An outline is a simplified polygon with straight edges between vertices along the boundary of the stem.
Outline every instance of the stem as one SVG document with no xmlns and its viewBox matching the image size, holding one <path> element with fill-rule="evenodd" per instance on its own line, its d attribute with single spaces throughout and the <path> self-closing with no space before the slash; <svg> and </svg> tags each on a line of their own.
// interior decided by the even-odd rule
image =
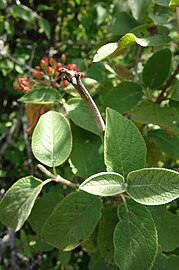
<svg viewBox="0 0 179 270">
<path fill-rule="evenodd" d="M 77 185 L 65 179 L 59 175 L 54 174 L 52 173 L 43 166 L 44 165 L 38 164 L 37 167 L 44 173 L 51 178 L 44 181 L 47 183 L 53 181 L 58 182 L 60 183 L 76 189 L 77 187 Z"/>
<path fill-rule="evenodd" d="M 174 80 L 176 76 L 179 72 L 179 63 L 177 67 L 175 70 L 168 79 L 164 85 L 163 84 L 162 90 L 158 97 L 157 98 L 155 103 L 160 104 L 164 99 L 165 101 L 166 96 L 167 95 L 165 95 L 168 88 L 171 84 L 173 80 Z"/>
<path fill-rule="evenodd" d="M 70 82 L 74 87 L 80 95 L 85 102 L 89 109 L 92 114 L 96 124 L 99 131 L 100 136 L 102 140 L 103 143 L 104 141 L 104 137 L 105 125 L 101 115 L 95 103 L 85 87 L 80 78 L 80 74 L 75 71 L 69 71 L 68 69 L 64 68 L 63 68 L 61 72 L 61 76 L 62 76 Z"/>
<path fill-rule="evenodd" d="M 177 21 L 178 33 L 179 31 L 179 7 L 176 7 L 176 17 Z"/>
</svg>

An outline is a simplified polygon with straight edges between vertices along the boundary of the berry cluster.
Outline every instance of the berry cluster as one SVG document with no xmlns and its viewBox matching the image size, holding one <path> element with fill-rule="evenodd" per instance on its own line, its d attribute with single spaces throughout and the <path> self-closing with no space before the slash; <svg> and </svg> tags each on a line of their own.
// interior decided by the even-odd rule
<svg viewBox="0 0 179 270">
<path fill-rule="evenodd" d="M 60 82 L 60 87 L 64 88 L 68 86 L 68 81 L 64 79 L 61 79 L 61 74 L 62 68 L 65 68 L 69 70 L 77 71 L 80 75 L 81 79 L 84 75 L 85 74 L 78 69 L 76 64 L 69 64 L 65 65 L 66 59 L 66 55 L 62 54 L 61 58 L 61 62 L 56 62 L 51 56 L 50 58 L 44 57 L 40 60 L 40 64 L 39 66 L 35 66 L 34 70 L 32 73 L 32 78 L 29 78 L 25 76 L 20 76 L 22 77 L 17 78 L 17 84 L 13 85 L 15 90 L 20 90 L 26 93 L 30 90 L 30 87 L 35 85 L 40 84 L 52 85 L 53 87 L 57 85 L 56 83 L 58 82 L 58 86 Z"/>
</svg>

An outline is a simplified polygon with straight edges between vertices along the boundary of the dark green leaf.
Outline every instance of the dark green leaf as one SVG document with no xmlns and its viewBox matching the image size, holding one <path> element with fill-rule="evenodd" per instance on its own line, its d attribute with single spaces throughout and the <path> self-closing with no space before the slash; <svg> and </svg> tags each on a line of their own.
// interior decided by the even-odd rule
<svg viewBox="0 0 179 270">
<path fill-rule="evenodd" d="M 179 197 L 179 173 L 171 170 L 166 169 L 154 168 L 147 168 L 131 172 L 127 177 L 127 192 L 133 199 L 139 203 L 147 205 L 159 205 L 167 203 Z"/>
<path fill-rule="evenodd" d="M 167 78 L 169 74 L 171 66 L 171 51 L 168 49 L 163 49 L 153 54 L 153 55 L 147 62 L 144 67 L 143 72 L 143 80 L 146 86 L 152 89 L 160 89 L 163 84 Z M 162 67 L 161 65 L 162 62 Z"/>
<path fill-rule="evenodd" d="M 118 35 L 118 36 L 123 35 L 127 33 L 132 29 L 138 25 L 140 24 L 130 15 L 126 12 L 117 12 L 113 18 L 112 23 L 110 28 L 110 32 L 113 34 Z"/>
<path fill-rule="evenodd" d="M 53 111 L 49 111 L 41 116 L 34 130 L 32 138 L 32 150 L 35 157 L 41 162 L 46 165 L 50 167 L 58 166 L 66 160 L 70 154 L 72 147 L 72 138 L 70 126 L 68 120 L 61 114 L 57 112 Z"/>
<path fill-rule="evenodd" d="M 51 87 L 45 87 L 42 85 L 41 85 L 33 88 L 27 93 L 21 97 L 18 101 L 25 103 L 45 104 L 59 102 L 61 98 L 61 95 L 56 90 Z"/>
<path fill-rule="evenodd" d="M 99 248 L 102 255 L 106 263 L 109 264 L 114 263 L 114 257 L 113 259 L 114 254 L 114 250 L 113 237 L 114 229 L 118 221 L 117 212 L 117 211 L 116 207 L 112 207 L 108 208 L 105 208 L 103 212 L 102 217 L 99 224 L 99 230 L 97 239 Z"/>
<path fill-rule="evenodd" d="M 43 226 L 44 226 L 44 224 L 52 212 L 55 208 L 57 204 L 62 201 L 63 197 L 62 195 L 56 192 L 49 192 L 41 197 L 37 200 L 30 215 L 28 220 L 30 224 L 34 231 L 38 234 L 40 234 Z"/>
<path fill-rule="evenodd" d="M 83 100 L 79 98 L 73 98 L 68 101 L 68 104 L 65 104 L 65 107 L 71 120 L 77 125 L 80 127 L 93 133 L 99 135 L 99 132 L 95 123 L 95 121 L 92 115 L 87 106 Z"/>
<path fill-rule="evenodd" d="M 65 197 L 52 213 L 47 221 L 44 225 L 41 236 L 42 240 L 57 248 L 61 250 L 71 250 L 80 245 L 84 241 L 88 239 L 95 228 L 100 217 L 102 204 L 100 199 L 92 195 L 85 192 L 77 191 L 79 192 L 74 192 Z"/>
<path fill-rule="evenodd" d="M 70 165 L 74 174 L 83 178 L 84 179 L 94 174 L 105 170 L 103 145 L 102 145 L 100 137 L 85 131 L 79 128 L 76 127 L 72 129 L 73 138 L 73 146 L 72 151 L 70 157 Z"/>
<path fill-rule="evenodd" d="M 179 247 L 179 240 L 178 242 L 179 236 L 179 225 L 178 227 L 179 221 L 179 215 L 173 214 L 165 208 L 167 207 L 165 206 L 157 206 L 153 207 L 148 207 L 152 215 L 158 232 L 159 244 L 162 250 L 166 252 L 169 252 Z"/>
<path fill-rule="evenodd" d="M 122 82 L 116 87 L 111 90 L 110 91 L 105 97 L 103 104 L 104 104 L 104 107 L 109 107 L 121 113 L 123 113 L 127 112 L 131 109 L 138 103 L 141 98 L 143 94 L 142 89 L 140 85 L 134 82 Z"/>
<path fill-rule="evenodd" d="M 179 115 L 177 111 L 174 107 L 160 107 L 158 104 L 150 102 L 144 102 L 135 107 L 131 115 L 133 120 L 140 123 L 147 124 L 152 124 L 157 125 L 176 135 L 179 134 Z"/>
<path fill-rule="evenodd" d="M 36 13 L 29 8 L 24 5 L 15 4 L 10 7 L 10 13 L 16 18 L 20 18 L 30 23 L 30 22 L 32 23 L 36 17 L 37 15 Z"/>
<path fill-rule="evenodd" d="M 146 151 L 145 143 L 139 131 L 135 125 L 131 121 L 127 119 L 117 112 L 113 110 L 108 108 L 107 111 L 107 115 L 105 137 L 105 143 L 104 147 L 105 157 L 105 163 L 107 167 L 108 172 L 110 171 L 117 172 L 124 176 L 126 176 L 129 172 L 139 168 L 143 168 L 145 163 Z"/>
<path fill-rule="evenodd" d="M 176 255 L 172 255 L 168 256 L 160 251 L 159 251 L 153 266 L 152 270 L 178 270 L 179 260 L 179 256 Z"/>
<path fill-rule="evenodd" d="M 47 38 L 50 39 L 51 37 L 51 27 L 49 21 L 41 17 L 40 16 L 38 20 L 39 26 L 44 32 Z"/>
<path fill-rule="evenodd" d="M 179 138 L 176 136 L 171 136 L 166 132 L 160 129 L 156 129 L 158 130 L 151 131 L 149 134 L 149 137 L 158 147 L 161 151 L 165 152 L 168 156 L 172 158 L 177 159 L 179 158 Z"/>
<path fill-rule="evenodd" d="M 137 270 L 141 269 L 143 270 L 147 270 L 151 269 L 153 263 L 156 255 L 157 247 L 157 234 L 154 222 L 150 213 L 146 207 L 136 203 L 131 200 L 124 205 L 119 206 L 118 213 L 120 221 L 116 226 L 114 233 L 114 248 L 115 250 L 114 255 L 115 263 L 119 266 L 121 270 Z"/>
</svg>

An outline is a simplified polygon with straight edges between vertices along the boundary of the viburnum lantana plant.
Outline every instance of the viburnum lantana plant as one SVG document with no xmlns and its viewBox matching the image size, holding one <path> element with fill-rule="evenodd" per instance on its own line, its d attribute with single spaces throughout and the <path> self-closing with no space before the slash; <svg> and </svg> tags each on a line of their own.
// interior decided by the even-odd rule
<svg viewBox="0 0 179 270">
<path fill-rule="evenodd" d="M 174 134 L 178 132 L 177 121 L 174 121 L 167 126 L 168 122 L 160 118 L 161 112 L 171 110 L 160 106 L 169 94 L 169 89 L 178 72 L 178 67 L 170 74 L 172 54 L 168 48 L 162 48 L 151 56 L 145 65 L 142 74 L 144 84 L 148 91 L 143 91 L 141 85 L 133 81 L 122 82 L 119 87 L 109 94 L 106 103 L 113 101 L 106 109 L 102 116 L 96 104 L 81 80 L 84 74 L 73 64 L 65 65 L 66 57 L 61 57 L 61 62 L 57 62 L 52 58 L 42 58 L 39 64 L 32 73 L 32 78 L 20 77 L 14 88 L 26 93 L 18 100 L 28 105 L 33 104 L 41 106 L 48 105 L 47 111 L 42 113 L 32 130 L 32 151 L 36 159 L 41 163 L 36 166 L 47 176 L 44 181 L 32 176 L 27 176 L 20 179 L 6 192 L 0 204 L 0 220 L 15 231 L 19 231 L 27 220 L 42 242 L 63 251 L 71 251 L 80 245 L 91 253 L 94 247 L 109 265 L 115 269 L 128 270 L 148 270 L 152 268 L 157 255 L 158 241 L 157 230 L 152 215 L 151 207 L 168 203 L 179 197 L 179 173 L 170 169 L 146 167 L 146 161 L 147 147 L 143 136 L 135 124 L 135 120 L 144 124 L 150 123 L 147 117 L 139 112 L 143 107 L 152 113 L 157 110 L 158 118 L 154 124 L 163 127 Z M 142 47 L 158 45 L 161 41 L 170 42 L 160 34 L 164 29 L 153 26 L 153 33 L 145 29 L 152 29 L 145 25 L 142 29 L 135 30 L 134 33 L 143 33 L 142 38 L 130 33 L 121 38 L 118 43 L 107 44 L 97 52 L 94 58 L 95 63 L 117 52 L 135 42 Z M 36 200 L 41 191 L 49 182 L 69 188 L 54 193 L 50 191 Z M 66 179 L 62 169 L 64 164 L 69 164 L 73 173 L 83 177 L 73 177 Z M 126 97 L 130 102 L 116 109 L 116 100 L 115 96 L 123 98 L 123 91 L 126 90 Z M 67 99 L 67 84 L 74 87 L 76 93 L 73 98 Z M 132 121 L 126 113 L 134 107 Z M 163 71 L 156 67 L 165 58 Z M 149 99 L 149 89 L 157 90 L 154 94 L 150 91 L 150 103 Z M 136 93 L 135 97 L 131 102 L 131 92 Z M 91 132 L 91 136 L 87 136 L 84 130 Z M 135 107 L 140 100 L 139 108 Z M 175 117 L 174 113 L 169 117 Z"/>
</svg>

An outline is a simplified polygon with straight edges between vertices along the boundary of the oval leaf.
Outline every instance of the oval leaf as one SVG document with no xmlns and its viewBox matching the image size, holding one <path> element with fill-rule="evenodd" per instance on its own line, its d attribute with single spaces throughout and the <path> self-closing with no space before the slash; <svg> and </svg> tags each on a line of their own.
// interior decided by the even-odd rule
<svg viewBox="0 0 179 270">
<path fill-rule="evenodd" d="M 31 176 L 26 176 L 28 177 L 21 178 L 10 187 L 4 196 L 0 204 L 0 219 L 6 226 L 11 227 L 14 231 L 18 231 L 23 225 L 27 219 L 29 215 L 37 197 L 41 190 L 44 184 L 45 183 L 38 179 Z"/>
<path fill-rule="evenodd" d="M 83 241 L 88 239 L 95 228 L 100 217 L 102 204 L 100 199 L 92 195 L 85 192 L 80 191 L 78 192 L 74 192 L 65 197 L 52 213 L 47 221 L 44 226 L 41 236 L 43 241 L 59 249 L 67 250 L 71 250 L 80 245 Z"/>
<path fill-rule="evenodd" d="M 125 177 L 130 171 L 136 170 L 134 168 L 138 169 L 144 167 L 146 154 L 146 148 L 144 140 L 136 126 L 130 121 L 117 112 L 113 110 L 108 108 L 107 111 L 107 115 L 105 135 L 104 149 L 105 157 L 105 162 L 108 171 L 118 172 Z"/>
<path fill-rule="evenodd" d="M 118 43 L 116 42 L 114 43 L 109 43 L 103 46 L 98 50 L 93 59 L 93 62 L 98 62 L 104 59 L 113 53 L 118 47 Z"/>
<path fill-rule="evenodd" d="M 79 189 L 95 195 L 104 196 L 112 196 L 117 194 L 122 193 L 126 190 L 125 184 L 124 177 L 117 173 L 111 172 L 112 173 L 105 172 L 101 172 L 90 177 L 83 182 L 79 187 Z"/>
<path fill-rule="evenodd" d="M 32 150 L 35 157 L 41 162 L 46 165 L 50 167 L 55 167 L 60 165 L 67 159 L 70 154 L 72 147 L 72 138 L 71 131 L 69 123 L 65 117 L 61 114 L 57 112 L 53 111 L 49 111 L 41 116 L 39 121 L 34 130 L 32 138 Z"/>
<path fill-rule="evenodd" d="M 25 103 L 46 104 L 51 103 L 52 103 L 60 101 L 61 97 L 61 95 L 56 90 L 51 87 L 38 86 L 33 88 L 29 91 L 29 92 L 22 96 L 18 101 Z"/>
<path fill-rule="evenodd" d="M 171 51 L 168 49 L 162 49 L 154 54 L 147 62 L 144 67 L 143 72 L 143 80 L 146 86 L 151 88 L 152 89 L 160 89 L 163 84 L 167 78 L 169 74 L 171 65 Z M 162 69 L 161 66 L 161 62 L 162 64 Z"/>
<path fill-rule="evenodd" d="M 108 107 L 118 111 L 118 112 L 123 113 L 127 112 L 131 109 L 138 103 L 141 98 L 143 94 L 142 89 L 140 85 L 134 82 L 123 82 L 118 85 L 118 86 L 114 88 L 105 96 L 103 104 L 104 104 L 105 108 Z"/>
<path fill-rule="evenodd" d="M 127 193 L 136 201 L 142 204 L 149 205 L 159 205 L 167 203 L 179 197 L 179 173 L 171 170 L 166 169 L 152 168 L 143 169 L 131 172 L 127 177 Z"/>
<path fill-rule="evenodd" d="M 116 263 L 120 268 L 122 270 L 137 270 L 141 269 L 143 270 L 147 270 L 151 269 L 153 263 L 156 255 L 157 249 L 157 234 L 154 222 L 150 213 L 146 207 L 142 205 L 138 204 L 131 200 L 128 200 L 126 205 L 121 205 L 118 209 L 118 213 L 120 221 L 116 226 L 114 232 L 114 258 Z"/>
<path fill-rule="evenodd" d="M 84 101 L 80 98 L 71 98 L 68 102 L 68 104 L 65 104 L 65 107 L 68 113 L 69 118 L 78 126 L 95 134 L 99 135 L 99 132 L 94 120 L 94 119 L 91 113 L 87 107 Z"/>
<path fill-rule="evenodd" d="M 60 202 L 62 201 L 63 197 L 60 193 L 54 192 L 49 192 L 39 198 L 36 202 L 29 217 L 28 221 L 30 224 L 33 230 L 38 234 L 40 234 L 43 226 L 44 226 L 44 224 L 49 217 L 52 212 L 59 203 Z"/>
</svg>

